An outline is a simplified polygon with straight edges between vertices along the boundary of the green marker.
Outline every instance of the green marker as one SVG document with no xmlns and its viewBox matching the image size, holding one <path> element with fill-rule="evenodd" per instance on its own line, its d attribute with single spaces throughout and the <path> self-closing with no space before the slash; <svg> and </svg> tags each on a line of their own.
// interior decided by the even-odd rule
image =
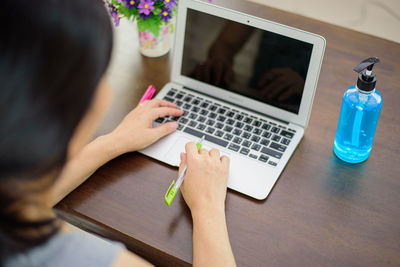
<svg viewBox="0 0 400 267">
<path fill-rule="evenodd" d="M 181 185 L 184 179 L 185 174 L 186 172 L 187 166 L 184 166 L 184 168 L 177 180 L 175 184 L 175 180 L 173 180 L 166 193 L 164 198 L 167 205 L 170 206 Z M 202 147 L 202 144 L 204 140 L 205 136 L 203 134 L 203 136 L 199 142 L 197 143 L 196 144 L 198 152 Z"/>
</svg>

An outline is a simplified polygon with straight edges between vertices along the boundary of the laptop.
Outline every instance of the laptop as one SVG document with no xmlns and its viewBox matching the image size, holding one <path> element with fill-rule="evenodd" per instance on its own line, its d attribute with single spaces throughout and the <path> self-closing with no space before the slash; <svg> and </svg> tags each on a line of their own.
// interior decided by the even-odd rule
<svg viewBox="0 0 400 267">
<path fill-rule="evenodd" d="M 159 118 L 154 122 L 154 126 L 170 121 L 177 121 L 179 125 L 177 131 L 163 138 L 154 144 L 140 151 L 143 154 L 173 166 L 180 166 L 180 152 L 185 152 L 185 144 L 191 141 L 195 142 L 205 135 L 203 147 L 207 149 L 216 148 L 224 155 L 230 157 L 230 169 L 227 187 L 261 201 L 267 197 L 295 150 L 303 136 L 308 123 L 325 48 L 325 39 L 321 36 L 198 0 L 180 0 L 174 44 L 171 82 L 165 85 L 156 97 L 175 103 L 184 111 L 184 116 Z"/>
</svg>

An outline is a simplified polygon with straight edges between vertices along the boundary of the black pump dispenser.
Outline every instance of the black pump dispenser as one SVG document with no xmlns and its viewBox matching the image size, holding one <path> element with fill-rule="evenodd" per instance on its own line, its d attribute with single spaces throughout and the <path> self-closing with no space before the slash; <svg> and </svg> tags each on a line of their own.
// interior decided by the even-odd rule
<svg viewBox="0 0 400 267">
<path fill-rule="evenodd" d="M 369 92 L 373 90 L 375 88 L 376 84 L 376 78 L 375 73 L 372 71 L 373 65 L 381 61 L 376 57 L 372 57 L 363 61 L 357 66 L 353 70 L 359 73 L 357 84 L 357 87 L 362 91 Z"/>
</svg>

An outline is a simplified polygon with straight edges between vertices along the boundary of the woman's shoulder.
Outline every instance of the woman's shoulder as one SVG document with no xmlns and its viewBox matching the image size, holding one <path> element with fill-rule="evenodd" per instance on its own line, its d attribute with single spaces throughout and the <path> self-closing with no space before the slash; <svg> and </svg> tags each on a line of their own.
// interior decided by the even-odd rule
<svg viewBox="0 0 400 267">
<path fill-rule="evenodd" d="M 111 266 L 116 258 L 119 252 L 125 249 L 124 244 L 103 239 L 97 236 L 87 233 L 75 230 L 71 231 L 61 232 L 53 237 L 47 242 L 26 252 L 17 254 L 6 260 L 4 266 L 8 267 L 19 266 L 93 266 Z"/>
</svg>

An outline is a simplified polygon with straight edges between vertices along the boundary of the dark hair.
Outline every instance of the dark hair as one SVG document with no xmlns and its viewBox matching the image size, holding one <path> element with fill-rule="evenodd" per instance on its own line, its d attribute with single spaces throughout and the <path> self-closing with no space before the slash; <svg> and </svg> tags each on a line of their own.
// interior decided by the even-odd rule
<svg viewBox="0 0 400 267">
<path fill-rule="evenodd" d="M 57 230 L 48 226 L 54 222 L 54 217 L 41 221 L 26 221 L 18 211 L 10 208 L 16 200 L 26 193 L 23 187 L 14 189 L 15 184 L 33 183 L 50 173 L 61 169 L 66 160 L 67 148 L 75 129 L 90 105 L 99 82 L 109 63 L 112 47 L 112 29 L 109 17 L 102 0 L 43 0 L 37 1 L 15 0 L 3 0 L 1 4 L 0 21 L 0 256 L 31 247 L 47 240 Z M 39 229 L 47 229 L 43 234 L 23 235 L 17 233 L 28 228 Z M 42 181 L 39 190 L 54 183 L 55 174 L 51 180 Z"/>
</svg>

